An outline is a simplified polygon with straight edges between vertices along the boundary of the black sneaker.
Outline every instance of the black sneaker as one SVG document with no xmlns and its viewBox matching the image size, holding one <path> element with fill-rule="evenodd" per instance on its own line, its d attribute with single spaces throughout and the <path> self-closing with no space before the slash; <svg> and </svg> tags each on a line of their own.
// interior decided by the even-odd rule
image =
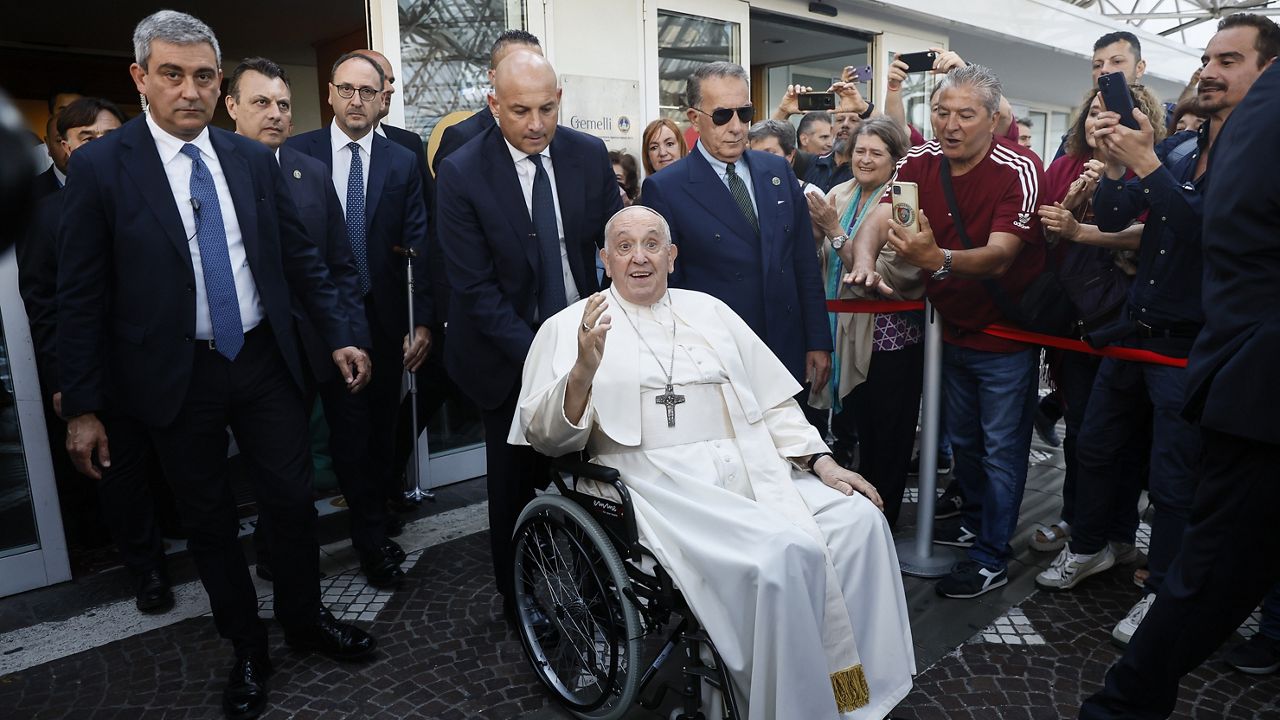
<svg viewBox="0 0 1280 720">
<path fill-rule="evenodd" d="M 949 575 L 941 579 L 934 588 L 940 596 L 959 599 L 974 598 L 1008 584 L 1007 570 L 1003 568 L 992 570 L 975 561 L 964 561 L 956 564 Z"/>
<path fill-rule="evenodd" d="M 936 521 L 959 517 L 963 506 L 963 498 L 960 493 L 958 483 L 952 481 L 937 500 L 934 517 Z"/>
<path fill-rule="evenodd" d="M 1032 421 L 1036 432 L 1044 443 L 1052 447 L 1060 447 L 1062 443 L 1062 439 L 1057 432 L 1056 427 L 1056 421 L 1038 408 Z"/>
<path fill-rule="evenodd" d="M 1229 652 L 1224 659 L 1227 664 L 1238 671 L 1252 675 L 1266 675 L 1280 671 L 1280 640 L 1271 639 L 1259 632 Z"/>
<path fill-rule="evenodd" d="M 935 523 L 934 536 L 932 542 L 936 544 L 965 548 L 971 547 L 975 544 L 977 536 L 958 521 Z"/>
</svg>

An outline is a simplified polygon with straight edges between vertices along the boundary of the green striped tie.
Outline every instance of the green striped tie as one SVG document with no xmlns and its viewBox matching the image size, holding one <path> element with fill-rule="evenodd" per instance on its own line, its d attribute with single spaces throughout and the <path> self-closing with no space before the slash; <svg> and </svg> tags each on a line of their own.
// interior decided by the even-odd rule
<svg viewBox="0 0 1280 720">
<path fill-rule="evenodd" d="M 727 163 L 727 176 L 728 184 L 731 194 L 746 218 L 757 234 L 759 234 L 759 221 L 753 203 L 745 183 L 737 174 L 733 163 Z"/>
</svg>

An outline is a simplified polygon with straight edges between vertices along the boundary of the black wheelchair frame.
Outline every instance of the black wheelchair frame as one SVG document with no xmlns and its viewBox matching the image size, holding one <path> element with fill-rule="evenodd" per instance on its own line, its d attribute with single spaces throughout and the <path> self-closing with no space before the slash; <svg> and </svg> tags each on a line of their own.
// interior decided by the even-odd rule
<svg viewBox="0 0 1280 720">
<path fill-rule="evenodd" d="M 551 478 L 560 494 L 540 494 L 522 512 L 514 537 L 514 568 L 520 641 L 538 678 L 564 708 L 584 720 L 619 720 L 635 702 L 653 711 L 661 707 L 670 690 L 682 697 L 678 720 L 703 720 L 702 693 L 704 682 L 721 692 L 724 720 L 739 720 L 740 716 L 729 675 L 712 642 L 657 559 L 640 541 L 629 491 L 615 469 L 588 462 L 577 454 L 554 459 Z M 656 656 L 638 677 L 640 642 L 670 626 L 673 614 L 680 617 Z M 678 649 L 683 651 L 682 683 L 679 688 L 663 680 L 645 697 L 659 670 Z M 578 491 L 580 480 L 591 480 L 614 489 L 617 500 Z M 711 654 L 713 666 L 703 661 L 703 648 Z M 640 568 L 651 560 L 652 575 Z M 583 698 L 583 690 L 597 689 Z"/>
</svg>

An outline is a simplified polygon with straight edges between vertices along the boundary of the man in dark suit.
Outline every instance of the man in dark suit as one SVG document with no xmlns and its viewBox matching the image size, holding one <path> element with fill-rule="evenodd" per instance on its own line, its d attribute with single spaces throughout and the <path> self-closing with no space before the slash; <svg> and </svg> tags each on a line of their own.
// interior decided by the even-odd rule
<svg viewBox="0 0 1280 720">
<path fill-rule="evenodd" d="M 505 58 L 497 69 L 489 107 L 500 123 L 472 139 L 439 166 L 440 235 L 453 286 L 447 368 L 459 387 L 481 408 L 485 430 L 491 543 L 495 576 L 509 622 L 514 618 L 511 539 L 519 512 L 533 496 L 536 482 L 546 482 L 546 465 L 531 450 L 507 445 L 523 364 L 537 327 L 561 309 L 598 289 L 593 256 L 603 241 L 604 224 L 622 206 L 605 145 L 600 140 L 557 125 L 560 94 L 554 69 L 540 54 L 517 52 Z"/>
<path fill-rule="evenodd" d="M 427 219 L 420 169 L 414 154 L 374 131 L 383 106 L 386 79 L 380 66 L 372 58 L 357 52 L 341 56 L 333 66 L 328 98 L 335 115 L 330 127 L 295 136 L 286 145 L 325 163 L 343 207 L 349 243 L 360 278 L 359 296 L 363 297 L 371 335 L 373 364 L 379 368 L 369 387 L 369 408 L 371 423 L 370 472 L 384 498 L 403 491 L 399 468 L 393 466 L 394 443 L 403 371 L 416 372 L 430 351 L 434 321 L 427 267 Z M 414 334 L 409 337 L 405 261 L 395 248 L 406 248 L 415 251 Z"/>
<path fill-rule="evenodd" d="M 103 413 L 112 442 L 113 463 L 96 482 L 76 472 L 65 449 L 66 425 L 61 416 L 61 394 L 57 371 L 56 334 L 57 237 L 62 218 L 64 193 L 54 191 L 36 204 L 35 217 L 25 238 L 16 245 L 20 289 L 33 337 L 60 502 L 70 525 L 80 526 L 71 532 L 85 533 L 86 527 L 100 522 L 107 526 L 122 561 L 136 581 L 135 606 L 143 613 L 165 612 L 174 605 L 165 568 L 161 535 L 157 524 L 150 482 L 154 459 L 145 428 L 127 416 Z M 113 103 L 102 98 L 80 97 L 59 112 L 57 131 L 67 157 L 89 142 L 119 128 L 127 119 Z"/>
<path fill-rule="evenodd" d="M 721 299 L 749 324 L 801 383 L 822 386 L 830 373 L 832 342 L 818 262 L 812 238 L 808 204 L 786 159 L 746 148 L 753 111 L 747 75 L 739 65 L 722 62 L 701 66 L 688 80 L 688 116 L 699 132 L 699 141 L 685 158 L 646 179 L 641 192 L 643 203 L 660 213 L 670 224 L 674 241 L 680 246 L 681 264 L 671 276 L 672 286 L 702 291 Z M 796 398 L 804 408 L 808 390 Z"/>
<path fill-rule="evenodd" d="M 230 75 L 226 105 L 238 134 L 258 140 L 276 152 L 285 180 L 307 233 L 320 250 L 337 288 L 358 345 L 370 346 L 369 331 L 340 203 L 331 183 L 329 169 L 321 162 L 283 145 L 292 126 L 292 97 L 288 78 L 279 65 L 262 57 L 243 60 Z M 313 390 L 307 394 L 309 409 L 319 395 L 329 428 L 329 448 L 335 471 L 348 506 L 352 542 L 370 586 L 393 587 L 404 577 L 399 564 L 405 557 L 402 549 L 386 537 L 387 515 L 382 492 L 368 472 L 371 427 L 366 393 L 349 394 L 315 325 L 304 315 L 302 299 L 294 297 L 294 314 Z M 258 541 L 258 575 L 271 578 L 269 516 L 261 514 L 254 538 Z"/>
<path fill-rule="evenodd" d="M 353 392 L 362 387 L 369 372 L 368 357 L 355 346 L 350 323 L 316 246 L 307 238 L 274 155 L 260 143 L 210 127 L 222 78 L 217 41 L 208 26 L 188 14 L 165 10 L 144 18 L 133 32 L 136 61 L 129 70 L 149 112 L 76 152 L 59 238 L 58 355 L 63 414 L 69 418 L 68 447 L 78 469 L 96 479 L 111 462 L 109 437 L 96 414 L 107 408 L 145 423 L 176 497 L 219 633 L 233 642 L 236 658 L 223 697 L 224 711 L 233 718 L 256 717 L 266 706 L 266 680 L 271 671 L 266 629 L 258 616 L 257 598 L 238 539 L 233 502 L 225 471 L 229 425 L 242 451 L 264 472 L 253 475 L 259 503 L 274 517 L 275 613 L 291 646 L 345 660 L 369 656 L 377 644 L 367 632 L 335 620 L 321 604 L 307 416 L 302 400 L 305 381 L 291 314 L 291 296 L 301 297 Z"/>
<path fill-rule="evenodd" d="M 1272 177 L 1280 160 L 1280 140 L 1273 128 L 1280 105 L 1280 30 L 1271 19 L 1238 13 L 1225 18 L 1206 47 L 1198 103 L 1213 113 L 1221 106 L 1235 106 L 1217 133 L 1206 175 L 1214 177 L 1205 194 L 1202 244 L 1204 268 L 1202 292 L 1205 323 L 1189 356 L 1186 416 L 1201 425 L 1204 446 L 1196 493 L 1182 546 L 1153 604 L 1116 665 L 1108 672 L 1103 690 L 1083 703 L 1081 719 L 1165 718 L 1173 711 L 1181 678 L 1204 661 L 1241 625 L 1280 576 L 1280 538 L 1275 531 L 1280 500 L 1280 427 L 1273 418 L 1280 394 L 1274 382 L 1258 382 L 1274 375 L 1275 358 L 1280 357 L 1280 321 L 1275 312 L 1280 295 L 1280 192 Z"/>
<path fill-rule="evenodd" d="M 57 119 L 62 110 L 81 97 L 79 93 L 67 90 L 59 90 L 47 98 L 49 115 L 46 125 L 44 141 L 47 151 L 52 162 L 51 166 L 37 176 L 33 191 L 36 200 L 61 189 L 65 183 L 68 158 L 69 154 L 62 143 L 62 139 L 57 130 Z"/>
</svg>

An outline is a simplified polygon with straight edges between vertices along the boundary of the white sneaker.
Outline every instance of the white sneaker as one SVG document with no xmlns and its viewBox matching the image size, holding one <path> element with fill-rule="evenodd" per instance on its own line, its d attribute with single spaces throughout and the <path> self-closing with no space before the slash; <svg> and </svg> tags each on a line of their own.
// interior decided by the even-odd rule
<svg viewBox="0 0 1280 720">
<path fill-rule="evenodd" d="M 1115 564 L 1119 566 L 1122 565 L 1135 565 L 1146 562 L 1146 556 L 1133 544 L 1112 541 L 1107 544 L 1115 557 Z"/>
<path fill-rule="evenodd" d="M 1123 646 L 1127 645 L 1150 609 L 1156 598 L 1156 593 L 1148 593 L 1129 611 L 1128 615 L 1117 624 L 1112 633 L 1112 637 L 1115 642 Z"/>
<path fill-rule="evenodd" d="M 1035 579 L 1036 584 L 1043 588 L 1053 590 L 1070 590 L 1086 578 L 1109 569 L 1115 565 L 1115 557 L 1110 548 L 1105 547 L 1097 553 L 1089 555 L 1071 553 L 1069 546 L 1062 549 L 1049 568 L 1038 574 Z"/>
</svg>

